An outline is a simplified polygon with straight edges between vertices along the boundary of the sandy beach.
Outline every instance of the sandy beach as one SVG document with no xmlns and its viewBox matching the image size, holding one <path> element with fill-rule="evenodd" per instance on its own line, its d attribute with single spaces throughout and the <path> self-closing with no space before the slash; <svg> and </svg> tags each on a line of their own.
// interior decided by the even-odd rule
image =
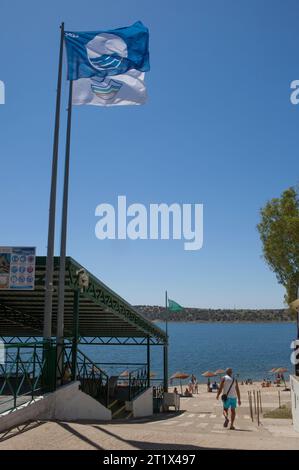
<svg viewBox="0 0 299 470">
<path fill-rule="evenodd" d="M 114 420 L 110 422 L 31 422 L 10 431 L 1 435 L 0 444 L 0 450 L 9 449 L 79 449 L 132 450 L 145 449 L 149 450 L 160 449 L 205 449 L 209 448 L 226 449 L 274 449 L 299 449 L 298 433 L 293 430 L 291 419 L 271 419 L 262 417 L 264 413 L 279 406 L 279 391 L 282 406 L 290 402 L 290 392 L 284 392 L 282 387 L 271 387 L 263 390 L 259 381 L 250 386 L 240 385 L 242 404 L 237 410 L 236 427 L 235 431 L 223 428 L 223 421 L 221 400 L 217 401 L 215 393 L 207 393 L 206 385 L 200 384 L 199 393 L 190 398 L 181 398 L 181 410 L 176 412 L 172 409 L 165 413 L 161 413 L 148 418 L 125 420 Z M 255 412 L 252 420 L 250 414 L 248 398 L 248 391 L 261 391 L 263 410 L 259 426 Z"/>
</svg>

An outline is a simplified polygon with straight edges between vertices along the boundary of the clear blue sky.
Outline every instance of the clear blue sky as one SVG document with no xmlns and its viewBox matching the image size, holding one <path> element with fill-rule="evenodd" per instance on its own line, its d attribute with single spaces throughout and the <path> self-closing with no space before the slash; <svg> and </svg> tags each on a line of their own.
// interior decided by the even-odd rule
<svg viewBox="0 0 299 470">
<path fill-rule="evenodd" d="M 89 106 L 74 108 L 70 192 L 68 253 L 93 272 L 113 289 L 134 304 L 164 304 L 164 290 L 168 288 L 169 296 L 185 306 L 210 307 L 282 307 L 284 291 L 261 258 L 261 246 L 256 228 L 260 207 L 269 199 L 280 194 L 285 188 L 298 182 L 298 158 L 299 108 L 289 104 L 290 82 L 299 78 L 299 3 L 295 0 L 195 0 L 177 1 L 116 0 L 112 2 L 98 0 L 66 0 L 13 2 L 2 0 L 0 20 L 0 78 L 6 84 L 6 104 L 0 107 L 1 203 L 1 245 L 24 245 L 37 246 L 38 255 L 46 254 L 48 210 L 60 22 L 65 21 L 66 29 L 77 31 L 116 28 L 141 20 L 150 28 L 151 71 L 147 75 L 149 100 L 146 106 L 106 109 Z M 102 202 L 115 203 L 118 195 L 127 195 L 128 203 L 204 203 L 204 248 L 196 252 L 184 252 L 181 241 L 98 241 L 95 236 L 95 207 Z M 66 71 L 64 68 L 60 157 L 63 163 L 67 92 Z M 59 248 L 62 167 L 60 163 L 56 254 Z"/>
</svg>

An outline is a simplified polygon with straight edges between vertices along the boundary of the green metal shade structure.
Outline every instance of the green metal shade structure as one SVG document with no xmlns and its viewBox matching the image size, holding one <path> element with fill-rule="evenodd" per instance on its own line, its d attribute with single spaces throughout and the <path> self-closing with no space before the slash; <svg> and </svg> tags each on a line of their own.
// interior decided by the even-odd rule
<svg viewBox="0 0 299 470">
<path fill-rule="evenodd" d="M 168 345 L 168 338 L 164 331 L 147 319 L 137 310 L 85 268 L 71 257 L 67 257 L 64 282 L 65 286 L 64 315 L 64 344 L 72 344 L 73 372 L 76 368 L 77 346 L 81 344 L 98 345 L 146 346 L 147 350 L 147 383 L 150 384 L 150 346 L 163 346 L 164 374 L 163 380 L 165 390 L 167 389 Z M 7 344 L 27 344 L 43 340 L 45 300 L 45 289 L 46 257 L 37 256 L 36 260 L 35 273 L 35 289 L 30 291 L 20 290 L 0 290 L 0 338 Z M 53 347 L 48 348 L 54 355 L 55 343 L 55 337 L 57 333 L 58 283 L 60 268 L 60 257 L 54 257 L 52 322 L 51 326 Z M 80 275 L 83 271 L 88 281 L 84 285 L 80 284 Z M 57 363 L 61 380 L 62 374 L 63 359 L 60 359 L 61 363 Z M 46 364 L 55 363 L 54 356 Z M 57 357 L 62 357 L 57 349 Z"/>
<path fill-rule="evenodd" d="M 152 344 L 164 344 L 168 341 L 165 332 L 145 318 L 132 306 L 114 292 L 72 258 L 67 256 L 66 263 L 64 323 L 65 338 L 73 335 L 74 295 L 80 291 L 80 311 L 78 329 L 79 336 L 88 344 L 87 338 L 93 338 L 92 344 L 96 343 L 95 337 L 99 343 L 106 344 L 103 338 L 110 338 L 110 345 L 114 342 L 118 344 L 125 342 L 120 338 L 126 338 L 128 343 L 145 344 L 148 338 Z M 0 336 L 5 337 L 41 337 L 43 329 L 43 318 L 45 294 L 45 277 L 46 257 L 36 257 L 36 279 L 34 291 L 0 291 Z M 59 257 L 54 257 L 54 282 L 52 328 L 52 335 L 56 335 L 57 306 L 58 300 L 57 290 L 59 271 Z M 79 289 L 77 272 L 83 269 L 89 275 L 89 285 L 81 291 Z"/>
</svg>

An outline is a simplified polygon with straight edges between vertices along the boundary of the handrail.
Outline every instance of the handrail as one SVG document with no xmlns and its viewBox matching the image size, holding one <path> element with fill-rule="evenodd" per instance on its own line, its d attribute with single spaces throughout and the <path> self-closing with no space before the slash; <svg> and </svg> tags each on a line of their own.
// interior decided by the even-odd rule
<svg viewBox="0 0 299 470">
<path fill-rule="evenodd" d="M 33 343 L 13 343 L 5 345 L 6 360 L 4 364 L 0 364 L 0 413 L 15 408 L 25 402 L 34 400 L 38 396 L 49 390 L 54 390 L 57 386 L 62 385 L 74 380 L 80 381 L 81 390 L 108 407 L 110 399 L 117 397 L 117 382 L 126 382 L 126 388 L 121 390 L 122 400 L 125 395 L 130 401 L 149 387 L 149 380 L 147 364 L 143 363 L 99 363 L 92 360 L 82 351 L 77 349 L 76 361 L 74 363 L 72 344 L 68 343 L 58 346 L 53 342 L 53 355 L 49 357 L 46 347 L 50 343 L 46 341 L 38 341 Z M 123 377 L 119 374 L 110 375 L 101 368 L 104 366 L 126 367 L 134 365 L 135 370 L 128 370 L 128 375 Z M 49 388 L 48 379 L 54 381 L 53 388 Z M 48 369 L 51 364 L 51 370 Z"/>
<path fill-rule="evenodd" d="M 8 411 L 14 409 L 19 405 L 29 401 L 33 401 L 35 397 L 43 393 L 42 380 L 45 367 L 45 360 L 38 343 L 33 343 L 29 348 L 27 343 L 25 347 L 23 344 L 14 344 L 13 351 L 6 352 L 8 359 L 4 364 L 0 364 L 0 396 L 5 397 L 0 403 L 0 412 Z"/>
<path fill-rule="evenodd" d="M 33 347 L 40 348 L 44 347 L 44 346 L 49 343 L 46 341 L 36 341 L 38 342 L 24 343 L 4 343 L 3 345 L 5 349 L 11 349 L 24 348 L 24 349 Z"/>
<path fill-rule="evenodd" d="M 119 367 L 128 366 L 146 366 L 146 363 L 130 363 L 126 362 L 122 363 L 116 362 L 118 363 L 108 363 L 98 362 L 94 364 L 98 364 L 104 366 L 121 366 Z"/>
<path fill-rule="evenodd" d="M 163 398 L 164 392 L 164 385 L 162 381 L 158 384 L 153 386 L 153 398 Z"/>
<path fill-rule="evenodd" d="M 76 380 L 80 381 L 80 389 L 107 407 L 109 404 L 109 376 L 102 370 L 84 353 L 80 350 L 77 350 L 77 356 L 75 376 L 72 378 L 72 351 L 70 343 L 62 346 L 57 358 L 58 380 L 61 384 L 69 383 L 72 380 Z"/>
<path fill-rule="evenodd" d="M 143 367 L 129 372 L 129 402 L 141 393 L 148 388 L 148 372 L 147 365 Z"/>
</svg>

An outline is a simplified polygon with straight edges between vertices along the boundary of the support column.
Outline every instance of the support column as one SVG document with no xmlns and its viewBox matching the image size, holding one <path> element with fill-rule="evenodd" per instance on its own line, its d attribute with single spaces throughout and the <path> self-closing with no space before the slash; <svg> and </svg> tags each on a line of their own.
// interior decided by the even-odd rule
<svg viewBox="0 0 299 470">
<path fill-rule="evenodd" d="M 164 368 L 164 392 L 168 392 L 168 343 L 165 343 L 163 347 L 163 356 L 164 362 L 163 360 Z"/>
<path fill-rule="evenodd" d="M 77 352 L 78 348 L 79 332 L 79 313 L 80 295 L 80 291 L 78 288 L 74 293 L 73 319 L 73 328 L 72 349 L 72 366 L 71 375 L 72 381 L 76 380 L 77 362 Z"/>
<path fill-rule="evenodd" d="M 150 338 L 148 335 L 147 340 L 147 386 L 150 387 L 150 373 L 151 369 L 150 358 Z"/>
</svg>

